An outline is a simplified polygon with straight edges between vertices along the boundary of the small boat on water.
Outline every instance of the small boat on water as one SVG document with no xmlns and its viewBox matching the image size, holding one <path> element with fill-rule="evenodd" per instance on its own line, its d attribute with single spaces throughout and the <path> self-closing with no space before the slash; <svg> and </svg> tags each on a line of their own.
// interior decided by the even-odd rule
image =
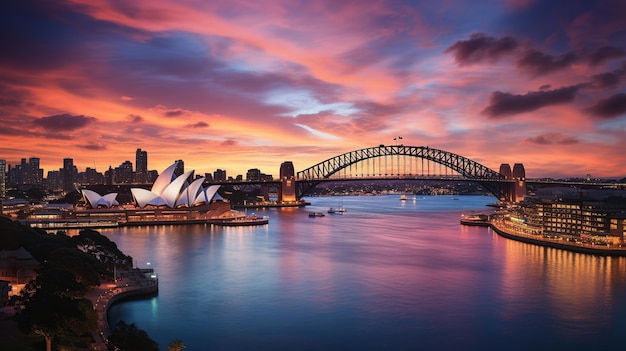
<svg viewBox="0 0 626 351">
<path fill-rule="evenodd" d="M 321 212 L 309 212 L 309 217 L 321 217 L 325 216 L 325 214 Z"/>
<path fill-rule="evenodd" d="M 260 225 L 264 225 L 269 223 L 269 219 L 267 216 L 259 217 L 255 215 L 250 216 L 241 217 L 230 220 L 223 220 L 215 223 L 216 225 L 223 226 L 247 226 Z"/>
<path fill-rule="evenodd" d="M 331 206 L 327 212 L 330 214 L 338 213 L 342 214 L 347 211 L 346 210 L 342 205 L 340 202 L 339 207 L 336 208 L 332 207 Z"/>
<path fill-rule="evenodd" d="M 404 194 L 403 193 L 400 197 L 401 202 L 402 201 L 406 201 L 407 200 L 407 196 Z"/>
</svg>

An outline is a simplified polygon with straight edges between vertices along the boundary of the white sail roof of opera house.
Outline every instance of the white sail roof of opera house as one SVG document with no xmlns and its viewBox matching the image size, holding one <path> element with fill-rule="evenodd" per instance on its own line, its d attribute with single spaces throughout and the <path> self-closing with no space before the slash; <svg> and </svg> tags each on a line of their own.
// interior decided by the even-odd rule
<svg viewBox="0 0 626 351">
<path fill-rule="evenodd" d="M 148 205 L 157 206 L 167 206 L 171 208 L 184 207 L 190 207 L 202 204 L 208 204 L 213 198 L 219 189 L 220 185 L 213 185 L 206 188 L 202 187 L 205 178 L 203 177 L 193 180 L 194 174 L 194 170 L 186 172 L 180 176 L 176 177 L 174 172 L 176 168 L 177 161 L 160 174 L 153 184 L 151 190 L 139 188 L 131 188 L 131 192 L 138 206 L 142 208 Z"/>
<path fill-rule="evenodd" d="M 93 191 L 85 189 L 82 189 L 81 191 L 84 197 L 89 203 L 92 208 L 97 208 L 103 206 L 108 208 L 119 205 L 118 201 L 116 199 L 118 193 L 110 193 L 103 196 Z"/>
</svg>

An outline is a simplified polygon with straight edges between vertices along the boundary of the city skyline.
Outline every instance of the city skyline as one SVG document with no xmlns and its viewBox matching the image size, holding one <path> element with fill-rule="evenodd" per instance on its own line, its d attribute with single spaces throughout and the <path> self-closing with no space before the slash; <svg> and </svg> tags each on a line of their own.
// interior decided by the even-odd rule
<svg viewBox="0 0 626 351">
<path fill-rule="evenodd" d="M 75 165 L 103 170 L 134 158 L 133 152 L 141 147 L 149 152 L 149 169 L 163 169 L 176 159 L 203 174 L 222 168 L 235 175 L 254 167 L 276 175 L 283 161 L 292 161 L 297 171 L 336 155 L 381 144 L 394 145 L 400 135 L 404 145 L 432 147 L 463 155 L 496 171 L 501 163 L 524 163 L 528 177 L 582 177 L 623 178 L 626 174 L 626 42 L 625 3 L 618 1 L 557 1 L 523 0 L 431 3 L 426 1 L 334 2 L 294 3 L 290 1 L 220 2 L 163 1 L 123 3 L 75 0 L 45 4 L 28 1 L 4 5 L 0 39 L 7 52 L 0 57 L 0 135 L 0 158 L 15 166 L 23 158 L 38 157 L 44 170 L 60 169 L 64 158 L 73 158 Z"/>
</svg>

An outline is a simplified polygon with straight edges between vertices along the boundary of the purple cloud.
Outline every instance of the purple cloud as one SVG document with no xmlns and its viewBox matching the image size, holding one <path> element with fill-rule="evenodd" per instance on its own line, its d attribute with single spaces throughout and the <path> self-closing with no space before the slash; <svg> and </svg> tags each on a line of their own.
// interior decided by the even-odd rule
<svg viewBox="0 0 626 351">
<path fill-rule="evenodd" d="M 626 114 L 626 93 L 618 93 L 606 99 L 600 100 L 596 104 L 592 106 L 587 109 L 592 115 L 596 117 L 608 119 L 618 117 L 622 115 Z"/>
<path fill-rule="evenodd" d="M 139 123 L 143 121 L 143 117 L 142 117 L 139 115 L 138 115 L 131 114 L 127 116 L 127 119 L 132 123 Z"/>
<path fill-rule="evenodd" d="M 573 137 L 569 137 L 556 133 L 551 133 L 549 134 L 544 134 L 536 136 L 537 137 L 526 138 L 525 141 L 532 143 L 543 145 L 554 145 L 552 144 L 564 145 L 575 144 L 581 142 L 577 138 Z"/>
<path fill-rule="evenodd" d="M 209 127 L 209 124 L 205 122 L 201 121 L 196 123 L 190 124 L 188 124 L 184 127 L 191 128 L 204 128 Z"/>
<path fill-rule="evenodd" d="M 443 52 L 448 53 L 453 53 L 456 61 L 459 65 L 463 65 L 481 62 L 486 60 L 490 61 L 494 61 L 506 54 L 513 52 L 519 45 L 518 41 L 514 37 L 506 36 L 499 39 L 487 36 L 483 33 L 475 33 L 471 35 L 469 40 L 464 40 L 458 41 Z"/>
<path fill-rule="evenodd" d="M 493 92 L 490 97 L 490 104 L 481 113 L 491 118 L 496 117 L 512 115 L 536 110 L 546 106 L 565 103 L 572 101 L 576 96 L 580 88 L 579 86 L 570 86 L 552 90 L 545 90 L 534 92 L 530 92 L 524 95 L 516 95 L 499 91 Z"/>
<path fill-rule="evenodd" d="M 78 129 L 82 128 L 95 121 L 96 121 L 96 118 L 82 115 L 78 115 L 74 116 L 67 114 L 61 114 L 40 118 L 35 120 L 34 124 L 42 127 L 45 129 L 55 131 L 69 131 Z"/>
<path fill-rule="evenodd" d="M 604 46 L 597 49 L 590 54 L 588 58 L 588 62 L 592 65 L 597 65 L 603 62 L 623 57 L 626 55 L 625 51 L 619 48 L 611 46 Z"/>
<path fill-rule="evenodd" d="M 181 109 L 174 109 L 176 110 L 172 110 L 165 112 L 165 116 L 168 117 L 178 117 L 183 115 L 187 112 Z"/>
<path fill-rule="evenodd" d="M 87 143 L 89 144 L 80 145 L 76 145 L 79 147 L 84 149 L 93 151 L 106 150 L 107 148 L 106 144 L 102 144 L 91 142 Z"/>
<path fill-rule="evenodd" d="M 549 73 L 569 67 L 571 65 L 579 59 L 579 55 L 573 52 L 571 52 L 557 56 L 548 55 L 536 50 L 531 50 L 521 57 L 518 62 L 518 67 L 528 71 L 536 75 L 540 75 Z"/>
</svg>

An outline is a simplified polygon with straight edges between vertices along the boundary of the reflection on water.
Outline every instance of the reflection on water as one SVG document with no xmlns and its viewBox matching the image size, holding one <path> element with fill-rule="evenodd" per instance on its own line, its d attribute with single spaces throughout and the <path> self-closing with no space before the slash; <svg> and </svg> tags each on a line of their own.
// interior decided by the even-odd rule
<svg viewBox="0 0 626 351">
<path fill-rule="evenodd" d="M 163 226 L 102 230 L 141 266 L 149 261 L 159 274 L 160 290 L 158 297 L 116 305 L 110 312 L 111 322 L 121 319 L 135 323 L 157 341 L 163 350 L 173 338 L 181 338 L 190 350 L 317 350 L 340 349 L 364 350 L 441 349 L 472 350 L 480 348 L 513 350 L 594 348 L 623 345 L 626 337 L 622 330 L 626 320 L 626 259 L 583 255 L 516 242 L 498 236 L 487 228 L 463 227 L 458 224 L 460 212 L 471 209 L 483 209 L 493 198 L 461 196 L 457 202 L 446 196 L 428 197 L 402 202 L 396 196 L 314 198 L 306 209 L 271 209 L 256 211 L 260 215 L 270 215 L 270 225 L 257 227 Z M 349 212 L 313 218 L 306 216 L 309 211 L 325 211 L 340 201 Z"/>
</svg>

